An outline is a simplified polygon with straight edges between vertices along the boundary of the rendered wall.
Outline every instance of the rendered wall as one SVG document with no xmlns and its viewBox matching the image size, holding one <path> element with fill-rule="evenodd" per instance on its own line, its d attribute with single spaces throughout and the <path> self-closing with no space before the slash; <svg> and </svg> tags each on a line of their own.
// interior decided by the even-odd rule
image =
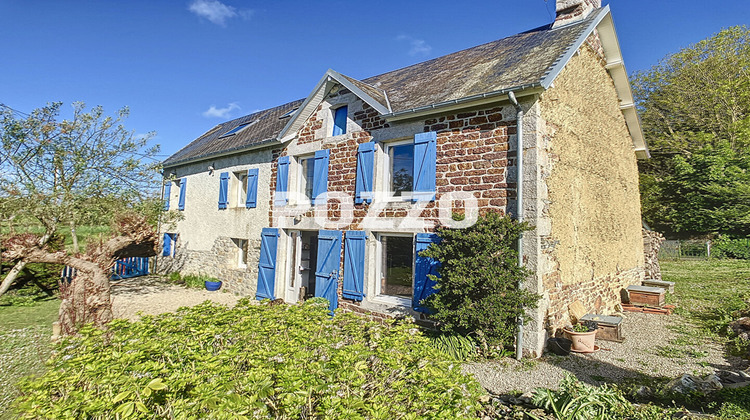
<svg viewBox="0 0 750 420">
<path fill-rule="evenodd" d="M 176 257 L 158 257 L 159 268 L 163 271 L 178 271 L 184 274 L 196 274 L 203 273 L 217 277 L 224 282 L 223 288 L 242 295 L 254 295 L 257 284 L 257 269 L 261 228 L 268 226 L 271 150 L 263 149 L 233 156 L 211 159 L 175 168 L 167 168 L 166 173 L 175 171 L 175 178 L 187 178 L 185 211 L 180 212 L 185 217 L 171 226 L 162 226 L 162 232 L 179 232 Z M 245 172 L 251 168 L 259 168 L 257 208 L 246 209 L 244 203 L 236 203 L 233 194 L 237 188 L 232 179 L 229 184 L 230 208 L 218 210 L 219 178 L 222 172 Z M 238 267 L 238 250 L 231 238 L 248 239 L 248 255 L 247 268 Z M 171 190 L 170 209 L 176 212 L 179 190 L 173 186 Z M 214 171 L 209 174 L 208 165 L 214 166 Z"/>
<path fill-rule="evenodd" d="M 540 133 L 548 144 L 548 168 L 540 167 L 541 174 L 547 173 L 546 186 L 548 193 L 545 217 L 549 220 L 549 236 L 543 237 L 540 250 L 551 269 L 541 271 L 542 288 L 548 293 L 547 323 L 552 330 L 560 328 L 569 322 L 567 307 L 573 300 L 580 300 L 591 313 L 609 313 L 620 300 L 620 289 L 642 281 L 644 265 L 637 164 L 632 141 L 627 129 L 612 80 L 604 67 L 595 35 L 571 60 L 555 81 L 553 86 L 540 97 Z"/>
</svg>

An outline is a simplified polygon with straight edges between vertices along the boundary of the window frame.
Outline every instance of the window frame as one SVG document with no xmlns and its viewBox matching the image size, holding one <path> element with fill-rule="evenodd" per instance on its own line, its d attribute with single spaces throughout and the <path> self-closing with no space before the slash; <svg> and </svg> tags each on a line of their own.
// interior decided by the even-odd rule
<svg viewBox="0 0 750 420">
<path fill-rule="evenodd" d="M 229 207 L 244 208 L 247 197 L 248 180 L 247 169 L 244 170 L 232 172 L 232 185 L 230 187 L 233 191 L 228 198 L 229 200 Z"/>
<path fill-rule="evenodd" d="M 414 291 L 414 282 L 415 260 L 414 255 L 415 235 L 411 233 L 376 232 L 376 256 L 375 260 L 376 265 L 375 276 L 375 292 L 372 301 L 376 303 L 381 303 L 385 304 L 402 306 L 411 308 Z M 412 242 L 412 272 L 411 276 L 412 286 L 412 298 L 407 298 L 394 295 L 387 295 L 382 293 L 382 282 L 385 276 L 384 265 L 384 255 L 385 249 L 383 244 L 382 237 L 404 237 L 411 238 Z"/>
<path fill-rule="evenodd" d="M 248 259 L 249 243 L 247 239 L 239 238 L 232 238 L 232 240 L 237 249 L 236 258 L 235 263 L 237 268 L 242 269 L 248 269 Z"/>
<path fill-rule="evenodd" d="M 180 234 L 176 233 L 164 232 L 165 235 L 169 235 L 170 241 L 170 251 L 169 255 L 163 255 L 163 253 L 159 256 L 171 258 L 175 258 L 176 254 L 177 241 Z"/>
<path fill-rule="evenodd" d="M 414 142 L 413 138 L 401 138 L 381 143 L 380 173 L 382 174 L 380 181 L 378 184 L 380 192 L 379 195 L 376 191 L 375 197 L 380 201 L 391 202 L 408 202 L 412 201 L 413 185 L 412 192 L 398 196 L 394 196 L 394 192 L 391 187 L 393 179 L 393 171 L 391 159 L 389 155 L 392 147 L 410 144 L 414 147 Z M 414 166 L 412 161 L 412 179 L 414 176 Z"/>
<path fill-rule="evenodd" d="M 295 156 L 296 167 L 297 171 L 295 193 L 296 191 L 296 205 L 308 207 L 312 206 L 312 197 L 314 177 L 314 171 L 315 153 L 311 154 L 307 154 Z M 311 197 L 308 197 L 306 193 L 306 169 L 303 163 L 306 159 L 310 168 L 313 173 L 313 177 L 310 181 L 311 193 Z"/>
<path fill-rule="evenodd" d="M 348 132 L 347 128 L 348 124 L 348 104 L 339 105 L 330 108 L 331 112 L 331 128 L 330 132 L 332 137 L 346 135 Z M 336 124 L 336 116 L 341 109 L 346 109 L 346 113 L 344 117 L 344 122 L 343 127 L 338 127 Z M 335 129 L 340 128 L 342 132 L 338 134 L 335 134 Z"/>
</svg>

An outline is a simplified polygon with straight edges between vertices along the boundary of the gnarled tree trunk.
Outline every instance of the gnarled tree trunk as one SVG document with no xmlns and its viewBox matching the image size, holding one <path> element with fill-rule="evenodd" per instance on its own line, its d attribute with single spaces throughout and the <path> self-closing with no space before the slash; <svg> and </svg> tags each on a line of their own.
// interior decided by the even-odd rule
<svg viewBox="0 0 750 420">
<path fill-rule="evenodd" d="M 108 240 L 88 249 L 85 254 L 70 255 L 63 251 L 52 251 L 40 243 L 39 239 L 30 234 L 17 235 L 8 239 L 4 245 L 3 258 L 20 263 L 50 263 L 68 265 L 78 272 L 69 285 L 61 285 L 61 294 L 62 300 L 59 313 L 59 326 L 61 333 L 67 335 L 74 334 L 84 324 L 91 323 L 101 328 L 113 319 L 110 291 L 109 274 L 117 259 L 131 257 L 148 257 L 156 255 L 157 239 L 156 233 L 143 217 L 130 215 L 119 218 L 114 230 L 114 236 Z"/>
</svg>

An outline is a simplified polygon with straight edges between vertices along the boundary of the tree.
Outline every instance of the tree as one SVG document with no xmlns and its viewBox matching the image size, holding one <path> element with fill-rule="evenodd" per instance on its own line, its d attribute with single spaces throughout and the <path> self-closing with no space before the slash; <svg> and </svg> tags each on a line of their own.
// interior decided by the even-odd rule
<svg viewBox="0 0 750 420">
<path fill-rule="evenodd" d="M 652 153 L 652 159 L 639 162 L 641 174 L 641 193 L 644 217 L 651 226 L 670 235 L 689 236 L 702 236 L 722 233 L 743 236 L 750 236 L 750 207 L 747 202 L 750 180 L 747 176 L 750 140 L 750 29 L 738 26 L 726 29 L 709 38 L 665 58 L 656 66 L 647 71 L 635 74 L 633 78 L 634 93 L 638 104 L 644 131 Z"/>
<path fill-rule="evenodd" d="M 16 263 L 0 285 L 0 296 L 7 290 L 28 262 L 58 262 L 79 259 L 96 262 L 105 271 L 113 255 L 123 254 L 116 246 L 104 244 L 90 248 L 84 257 L 76 247 L 77 242 L 75 230 L 77 223 L 88 220 L 112 220 L 113 209 L 126 207 L 130 203 L 138 203 L 153 187 L 158 164 L 154 156 L 159 151 L 159 146 L 147 147 L 148 140 L 155 135 L 137 136 L 122 125 L 129 112 L 127 108 L 120 109 L 114 117 L 104 115 L 103 107 L 95 107 L 87 112 L 84 103 L 74 103 L 72 118 L 59 120 L 61 103 L 52 103 L 25 116 L 5 107 L 0 114 L 0 197 L 6 218 L 18 215 L 35 219 L 43 229 L 42 235 L 21 234 L 9 239 L 3 257 Z M 74 242 L 73 256 L 69 258 L 47 249 L 47 244 L 63 223 L 69 225 Z M 106 299 L 108 305 L 108 282 L 102 282 L 97 278 L 101 273 L 88 266 L 79 270 L 83 274 L 80 286 L 87 281 L 97 285 L 107 283 Z M 18 252 L 22 248 L 30 253 L 27 258 Z M 130 233 L 118 230 L 122 238 L 127 238 Z M 133 242 L 134 238 L 117 240 Z"/>
</svg>

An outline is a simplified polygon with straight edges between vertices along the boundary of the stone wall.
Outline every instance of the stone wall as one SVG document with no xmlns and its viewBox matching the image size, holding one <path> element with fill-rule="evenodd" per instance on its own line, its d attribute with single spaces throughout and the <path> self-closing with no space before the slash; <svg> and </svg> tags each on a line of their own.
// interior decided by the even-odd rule
<svg viewBox="0 0 750 420">
<path fill-rule="evenodd" d="M 458 191 L 473 194 L 480 209 L 506 211 L 509 199 L 514 199 L 515 185 L 511 178 L 515 164 L 515 150 L 510 150 L 511 141 L 516 132 L 514 113 L 512 106 L 493 106 L 398 124 L 384 122 L 369 105 L 363 103 L 351 94 L 340 94 L 336 96 L 337 104 L 344 100 L 349 104 L 351 120 L 348 125 L 349 133 L 334 137 L 316 137 L 326 135 L 331 104 L 327 103 L 318 107 L 301 129 L 301 137 L 286 148 L 274 151 L 274 161 L 280 156 L 308 155 L 316 150 L 330 149 L 328 191 L 345 193 L 353 198 L 355 192 L 357 145 L 363 142 L 408 139 L 420 132 L 437 131 L 436 202 L 445 194 Z M 409 201 L 388 202 L 377 216 L 391 218 L 404 218 L 418 207 Z M 345 230 L 359 230 L 363 219 L 370 209 L 370 204 L 354 204 L 352 224 L 336 227 Z M 439 214 L 435 203 L 426 204 L 420 215 L 428 221 L 428 227 L 414 231 L 429 230 L 438 223 Z M 302 222 L 292 226 L 298 229 L 319 229 L 313 222 L 314 212 L 299 207 Z M 293 227 L 280 222 L 279 217 L 286 216 L 295 210 L 293 202 L 291 207 L 273 210 L 270 222 L 273 226 Z M 376 150 L 375 167 L 375 185 L 380 186 L 384 175 L 380 167 L 383 151 L 381 144 Z M 295 191 L 297 177 L 295 159 L 291 159 L 289 191 Z M 328 203 L 328 214 L 331 219 L 336 219 L 341 215 L 338 203 Z M 275 189 L 277 165 L 273 163 L 270 187 L 271 194 Z M 391 231 L 399 231 L 395 225 Z"/>
<path fill-rule="evenodd" d="M 644 228 L 642 231 L 643 235 L 644 256 L 645 262 L 645 279 L 650 280 L 662 280 L 658 256 L 661 245 L 665 240 L 664 236 L 658 232 L 648 230 Z"/>
<path fill-rule="evenodd" d="M 156 257 L 156 273 L 167 274 L 173 272 L 178 272 L 183 275 L 194 275 L 203 274 L 217 278 L 223 282 L 222 289 L 242 296 L 255 296 L 257 288 L 258 262 L 260 251 L 260 237 L 248 240 L 248 263 L 246 268 L 239 268 L 238 263 L 238 249 L 231 238 L 221 236 L 216 238 L 211 249 L 206 251 L 202 250 L 190 249 L 178 239 L 176 251 L 174 257 L 165 257 L 160 255 Z"/>
</svg>

